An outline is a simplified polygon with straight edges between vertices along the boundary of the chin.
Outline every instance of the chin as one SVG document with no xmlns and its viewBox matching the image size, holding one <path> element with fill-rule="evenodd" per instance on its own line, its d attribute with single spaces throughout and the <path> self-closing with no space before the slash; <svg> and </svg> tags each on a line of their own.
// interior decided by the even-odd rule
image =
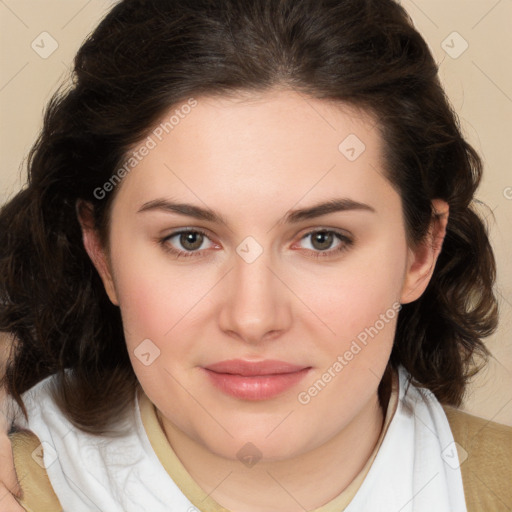
<svg viewBox="0 0 512 512">
<path fill-rule="evenodd" d="M 221 457 L 230 460 L 238 460 L 246 465 L 250 468 L 250 461 L 267 462 L 273 462 L 290 459 L 301 455 L 314 447 L 306 434 L 295 432 L 291 435 L 290 431 L 277 432 L 269 434 L 268 430 L 256 432 L 253 427 L 246 430 L 247 434 L 241 429 L 232 432 L 235 437 L 224 436 L 221 443 L 218 437 L 215 438 L 201 439 L 202 444 L 210 451 Z"/>
</svg>

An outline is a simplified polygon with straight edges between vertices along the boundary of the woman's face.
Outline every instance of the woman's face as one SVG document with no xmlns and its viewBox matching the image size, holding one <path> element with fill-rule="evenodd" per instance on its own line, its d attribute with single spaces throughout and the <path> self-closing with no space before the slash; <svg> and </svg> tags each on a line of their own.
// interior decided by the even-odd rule
<svg viewBox="0 0 512 512">
<path fill-rule="evenodd" d="M 280 459 L 300 454 L 331 439 L 376 400 L 377 389 L 391 352 L 399 304 L 416 299 L 427 285 L 416 256 L 407 246 L 400 197 L 383 175 L 382 144 L 373 120 L 360 112 L 290 92 L 275 92 L 243 99 L 198 98 L 191 108 L 178 106 L 161 119 L 164 124 L 178 110 L 171 124 L 161 125 L 137 147 L 137 165 L 126 175 L 113 205 L 110 232 L 110 274 L 101 272 L 111 299 L 120 306 L 130 358 L 143 389 L 167 421 L 212 452 L 231 459 L 249 441 L 266 457 Z M 243 367 L 236 364 L 209 370 L 214 364 L 237 359 L 246 362 L 277 360 L 293 366 Z M 313 208 L 331 201 L 337 208 Z M 233 375 L 244 371 L 258 375 Z"/>
</svg>

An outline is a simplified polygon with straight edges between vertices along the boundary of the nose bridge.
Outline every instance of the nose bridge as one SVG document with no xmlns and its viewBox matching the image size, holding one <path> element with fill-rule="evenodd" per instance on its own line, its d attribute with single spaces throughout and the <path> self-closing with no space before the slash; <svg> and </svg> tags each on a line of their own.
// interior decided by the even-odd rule
<svg viewBox="0 0 512 512">
<path fill-rule="evenodd" d="M 236 332 L 242 340 L 255 342 L 264 338 L 268 333 L 285 328 L 287 314 L 286 296 L 283 292 L 283 285 L 275 275 L 272 263 L 273 258 L 270 249 L 264 249 L 253 237 L 247 237 L 237 248 L 234 257 L 233 268 L 227 286 L 223 310 L 221 316 L 221 327 L 225 330 Z"/>
</svg>

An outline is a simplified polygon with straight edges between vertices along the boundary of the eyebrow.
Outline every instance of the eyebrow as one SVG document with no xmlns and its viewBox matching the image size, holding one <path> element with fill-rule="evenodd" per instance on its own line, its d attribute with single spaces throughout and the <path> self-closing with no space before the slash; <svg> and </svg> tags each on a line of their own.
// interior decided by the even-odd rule
<svg viewBox="0 0 512 512">
<path fill-rule="evenodd" d="M 318 203 L 307 208 L 292 210 L 287 213 L 279 222 L 279 224 L 290 223 L 292 224 L 311 219 L 335 212 L 356 211 L 366 211 L 375 213 L 375 209 L 369 205 L 346 198 L 336 198 L 325 202 Z M 228 225 L 224 217 L 208 208 L 199 207 L 191 204 L 175 202 L 164 199 L 156 199 L 143 204 L 138 213 L 150 211 L 161 211 L 189 216 L 199 220 Z"/>
</svg>

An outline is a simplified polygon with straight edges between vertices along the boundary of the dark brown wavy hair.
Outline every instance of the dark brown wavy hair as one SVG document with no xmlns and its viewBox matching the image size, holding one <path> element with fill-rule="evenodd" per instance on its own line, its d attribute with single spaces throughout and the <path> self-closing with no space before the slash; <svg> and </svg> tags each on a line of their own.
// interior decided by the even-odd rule
<svg viewBox="0 0 512 512">
<path fill-rule="evenodd" d="M 119 309 L 110 303 L 100 279 L 84 248 L 77 216 L 77 200 L 85 200 L 93 206 L 94 221 L 104 243 L 108 245 L 108 222 L 115 191 L 101 200 L 93 192 L 104 185 L 125 160 L 128 150 L 148 135 L 164 113 L 187 98 L 287 88 L 315 98 L 344 102 L 374 115 L 385 146 L 385 174 L 401 196 L 409 244 L 423 241 L 434 214 L 431 202 L 436 197 L 448 202 L 450 209 L 446 238 L 431 281 L 421 298 L 401 309 L 388 370 L 403 364 L 417 383 L 430 389 L 443 404 L 461 405 L 466 384 L 489 355 L 481 339 L 492 333 L 497 325 L 497 302 L 493 293 L 495 262 L 486 227 L 474 206 L 474 195 L 483 174 L 481 158 L 462 136 L 459 122 L 440 84 L 436 62 L 404 9 L 393 0 L 128 0 L 117 3 L 83 44 L 75 57 L 72 83 L 61 87 L 46 107 L 43 128 L 28 157 L 28 184 L 0 210 L 0 331 L 10 333 L 13 340 L 3 384 L 26 413 L 20 395 L 48 375 L 58 374 L 55 396 L 63 412 L 77 427 L 92 433 L 108 433 L 117 416 L 132 402 L 138 384 L 127 353 Z"/>
</svg>

